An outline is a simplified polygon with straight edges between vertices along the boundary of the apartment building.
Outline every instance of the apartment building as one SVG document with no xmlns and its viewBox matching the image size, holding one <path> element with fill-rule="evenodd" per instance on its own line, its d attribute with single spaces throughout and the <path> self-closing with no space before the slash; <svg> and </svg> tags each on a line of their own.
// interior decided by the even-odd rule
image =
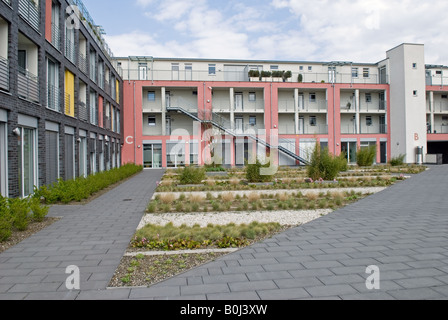
<svg viewBox="0 0 448 320">
<path fill-rule="evenodd" d="M 374 63 L 360 63 L 348 61 L 315 62 L 297 61 L 266 61 L 160 58 L 135 56 L 115 58 L 116 67 L 123 79 L 124 103 L 124 134 L 123 161 L 141 164 L 148 168 L 177 167 L 193 164 L 202 165 L 213 159 L 229 166 L 241 165 L 257 156 L 278 154 L 277 160 L 280 165 L 297 165 L 306 163 L 316 143 L 336 154 L 345 153 L 350 163 L 355 163 L 357 150 L 374 144 L 377 149 L 376 163 L 386 163 L 393 157 L 405 155 L 406 162 L 434 161 L 432 154 L 446 153 L 448 144 L 448 92 L 444 88 L 445 79 L 443 73 L 446 67 L 425 65 L 424 46 L 417 44 L 402 44 L 388 51 L 384 60 Z"/>
<path fill-rule="evenodd" d="M 25 197 L 33 193 L 33 188 L 51 184 L 59 179 L 74 179 L 121 165 L 121 116 L 122 80 L 111 61 L 112 54 L 102 36 L 101 29 L 96 26 L 81 0 L 0 0 L 0 195 L 12 197 Z"/>
</svg>

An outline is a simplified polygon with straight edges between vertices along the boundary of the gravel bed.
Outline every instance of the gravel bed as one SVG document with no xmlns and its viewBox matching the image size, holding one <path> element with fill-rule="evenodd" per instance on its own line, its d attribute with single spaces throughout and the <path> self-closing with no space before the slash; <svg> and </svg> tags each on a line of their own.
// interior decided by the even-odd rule
<svg viewBox="0 0 448 320">
<path fill-rule="evenodd" d="M 249 224 L 255 221 L 262 223 L 276 222 L 282 225 L 295 226 L 301 225 L 307 223 L 332 212 L 332 209 L 320 209 L 316 210 L 294 210 L 272 211 L 250 211 L 230 212 L 208 213 L 177 213 L 155 214 L 148 214 L 143 217 L 137 229 L 143 228 L 146 224 L 165 225 L 171 222 L 176 226 L 180 226 L 184 224 L 188 226 L 192 226 L 198 223 L 202 228 L 209 224 L 220 225 L 226 225 L 231 223 L 240 224 Z"/>
<path fill-rule="evenodd" d="M 209 192 L 213 197 L 217 197 L 219 194 L 228 193 L 239 194 L 240 196 L 247 195 L 254 193 L 265 194 L 281 194 L 285 193 L 287 194 L 296 193 L 300 192 L 305 195 L 309 193 L 318 193 L 337 192 L 339 191 L 344 192 L 348 191 L 349 192 L 353 191 L 357 193 L 360 192 L 363 194 L 372 194 L 380 192 L 386 189 L 388 187 L 356 187 L 352 188 L 340 188 L 302 189 L 286 189 L 264 190 L 241 190 L 231 191 L 233 190 L 225 191 L 198 191 L 188 192 L 190 191 L 182 192 L 163 192 L 155 193 L 152 198 L 153 199 L 158 195 L 173 194 L 177 200 L 183 193 L 186 197 L 191 194 L 201 194 L 205 195 Z"/>
</svg>

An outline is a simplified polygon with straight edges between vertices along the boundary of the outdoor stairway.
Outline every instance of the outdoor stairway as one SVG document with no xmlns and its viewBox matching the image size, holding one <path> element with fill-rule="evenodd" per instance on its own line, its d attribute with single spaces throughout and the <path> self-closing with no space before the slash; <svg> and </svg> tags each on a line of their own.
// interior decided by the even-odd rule
<svg viewBox="0 0 448 320">
<path fill-rule="evenodd" d="M 203 123 L 209 123 L 228 134 L 237 137 L 247 137 L 261 144 L 270 149 L 275 149 L 300 162 L 301 165 L 307 165 L 310 163 L 308 161 L 295 153 L 284 147 L 279 145 L 277 146 L 272 146 L 266 141 L 262 139 L 256 135 L 248 133 L 238 132 L 234 129 L 233 129 L 230 121 L 213 112 L 204 113 L 202 118 L 198 113 L 193 113 L 181 107 L 177 106 L 170 106 L 166 108 L 167 111 L 180 112 L 188 116 L 194 120 Z M 211 117 L 207 117 L 207 115 L 211 115 Z M 281 141 L 279 139 L 279 144 Z"/>
</svg>

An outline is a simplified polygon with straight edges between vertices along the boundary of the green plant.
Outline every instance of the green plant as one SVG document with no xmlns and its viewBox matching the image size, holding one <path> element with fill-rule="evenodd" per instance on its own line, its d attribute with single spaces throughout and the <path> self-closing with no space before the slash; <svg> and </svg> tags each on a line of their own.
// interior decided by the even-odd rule
<svg viewBox="0 0 448 320">
<path fill-rule="evenodd" d="M 260 77 L 260 73 L 259 70 L 250 70 L 248 73 L 249 77 L 254 78 L 258 78 Z"/>
<path fill-rule="evenodd" d="M 265 164 L 261 164 L 260 160 L 257 158 L 256 160 L 246 165 L 246 178 L 249 182 L 253 183 L 262 182 L 269 182 L 273 180 L 274 175 L 265 174 L 262 170 L 264 168 L 269 168 L 270 166 L 270 162 L 269 162 Z"/>
<path fill-rule="evenodd" d="M 206 179 L 206 173 L 205 168 L 199 168 L 188 166 L 183 169 L 181 169 L 179 180 L 181 184 L 199 184 L 204 180 Z"/>
<path fill-rule="evenodd" d="M 46 216 L 47 216 L 49 211 L 49 207 L 47 206 L 41 205 L 40 200 L 34 197 L 35 198 L 31 198 L 29 203 L 31 211 L 32 211 L 32 218 L 33 220 L 38 222 L 42 222 Z"/>
<path fill-rule="evenodd" d="M 261 71 L 261 75 L 262 79 L 264 77 L 271 77 L 272 75 L 273 74 L 269 71 Z"/>
<path fill-rule="evenodd" d="M 0 242 L 2 242 L 8 240 L 12 234 L 12 229 L 13 221 L 8 204 L 7 199 L 2 197 L 0 194 Z"/>
<path fill-rule="evenodd" d="M 374 162 L 376 157 L 376 145 L 371 145 L 371 146 L 364 148 L 360 148 L 357 152 L 356 159 L 357 157 L 357 162 L 358 166 L 369 166 L 373 165 Z"/>
<path fill-rule="evenodd" d="M 311 158 L 310 163 L 307 167 L 307 174 L 311 179 L 316 180 L 322 179 L 327 180 L 333 180 L 337 177 L 340 172 L 346 168 L 347 162 L 343 155 L 337 156 L 333 155 L 329 153 L 328 148 L 321 149 L 320 145 L 316 144 Z"/>
<path fill-rule="evenodd" d="M 392 166 L 400 166 L 404 164 L 404 162 L 406 155 L 404 154 L 402 154 L 398 156 L 393 158 L 389 161 L 389 164 Z"/>
<path fill-rule="evenodd" d="M 292 76 L 292 72 L 290 71 L 286 71 L 283 75 L 283 79 L 285 80 L 291 78 Z"/>
<path fill-rule="evenodd" d="M 303 76 L 304 75 L 300 74 L 298 76 L 298 82 L 301 83 L 303 82 Z"/>
<path fill-rule="evenodd" d="M 13 225 L 17 230 L 21 231 L 25 231 L 28 227 L 32 217 L 29 216 L 30 208 L 29 204 L 27 199 L 14 198 L 8 200 L 9 202 L 10 212 L 13 219 Z"/>
</svg>

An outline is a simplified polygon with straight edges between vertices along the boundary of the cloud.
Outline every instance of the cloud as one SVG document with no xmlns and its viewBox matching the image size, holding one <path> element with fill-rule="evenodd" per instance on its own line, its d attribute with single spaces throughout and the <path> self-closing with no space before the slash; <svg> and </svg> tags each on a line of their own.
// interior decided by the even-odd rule
<svg viewBox="0 0 448 320">
<path fill-rule="evenodd" d="M 448 48 L 445 44 L 444 30 L 448 29 L 448 19 L 444 18 L 448 10 L 448 1 L 440 0 L 425 2 L 414 0 L 317 0 L 313 1 L 299 0 L 247 0 L 243 2 L 234 0 L 223 1 L 199 0 L 135 0 L 145 13 L 146 20 L 140 29 L 136 28 L 134 32 L 121 35 L 108 36 L 107 39 L 115 55 L 149 55 L 161 57 L 250 59 L 324 61 L 338 60 L 360 62 L 376 62 L 385 58 L 387 50 L 404 42 L 425 43 L 427 63 L 448 64 Z"/>
</svg>

